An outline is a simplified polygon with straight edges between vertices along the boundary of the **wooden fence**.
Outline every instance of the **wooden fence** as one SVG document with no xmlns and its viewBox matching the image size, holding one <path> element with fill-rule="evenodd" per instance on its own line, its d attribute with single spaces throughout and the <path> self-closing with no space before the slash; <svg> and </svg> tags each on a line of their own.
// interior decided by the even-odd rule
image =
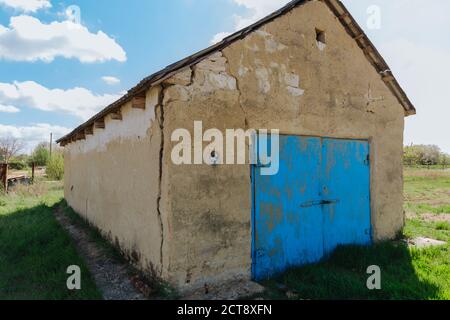
<svg viewBox="0 0 450 320">
<path fill-rule="evenodd" d="M 0 165 L 0 190 L 1 190 L 6 193 L 8 192 L 8 188 L 10 184 L 14 184 L 23 182 L 34 183 L 35 177 L 35 163 L 32 164 L 32 172 L 31 181 L 27 175 L 17 175 L 10 177 L 9 174 L 9 168 L 8 164 L 4 163 L 3 163 L 1 164 Z"/>
<path fill-rule="evenodd" d="M 5 193 L 8 191 L 8 164 L 0 164 L 0 180 L 2 188 Z"/>
</svg>

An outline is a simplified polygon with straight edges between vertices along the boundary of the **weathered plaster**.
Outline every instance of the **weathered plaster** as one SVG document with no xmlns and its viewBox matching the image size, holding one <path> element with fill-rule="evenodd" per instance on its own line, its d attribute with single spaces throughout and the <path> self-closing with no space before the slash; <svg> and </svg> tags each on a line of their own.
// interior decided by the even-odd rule
<svg viewBox="0 0 450 320">
<path fill-rule="evenodd" d="M 161 142 L 160 116 L 156 107 L 160 97 L 160 88 L 153 88 L 147 94 L 146 110 L 132 109 L 130 103 L 122 108 L 123 121 L 105 119 L 106 129 L 95 129 L 94 135 L 65 147 L 65 198 L 74 209 L 99 229 L 123 250 L 139 267 L 153 276 L 164 274 L 162 256 L 167 249 L 161 249 L 162 238 L 168 236 L 162 234 L 161 223 L 166 224 L 167 218 L 164 212 L 165 191 L 160 189 L 160 166 L 159 162 Z M 158 211 L 158 207 L 162 208 L 162 217 Z"/>
<path fill-rule="evenodd" d="M 192 133 L 194 121 L 202 121 L 204 129 L 279 129 L 283 134 L 319 136 L 352 139 L 369 139 L 371 148 L 371 202 L 374 240 L 392 239 L 403 226 L 402 161 L 404 110 L 367 60 L 364 54 L 325 5 L 319 1 L 312 1 L 271 22 L 255 32 L 163 83 L 164 90 L 145 111 L 128 110 L 125 105 L 123 125 L 108 122 L 103 138 L 89 137 L 68 147 L 66 153 L 67 173 L 65 191 L 69 204 L 127 249 L 140 253 L 139 265 L 146 270 L 150 265 L 175 286 L 182 290 L 221 280 L 239 277 L 251 278 L 251 192 L 250 169 L 248 165 L 174 165 L 170 158 L 172 148 L 171 135 L 175 129 L 184 128 Z M 318 48 L 315 29 L 326 31 L 326 46 Z M 130 112 L 141 112 L 142 119 L 133 119 Z M 109 132 L 107 127 L 118 129 L 120 133 Z"/>
<path fill-rule="evenodd" d="M 227 63 L 206 61 L 194 68 L 193 84 L 186 88 L 191 98 L 171 102 L 166 107 L 166 134 L 177 128 L 192 130 L 194 121 L 203 121 L 204 128 L 256 128 L 279 129 L 286 134 L 365 139 L 370 140 L 372 157 L 372 216 L 375 241 L 394 237 L 403 225 L 402 196 L 402 150 L 404 115 L 403 109 L 367 60 L 363 53 L 325 5 L 319 2 L 311 2 L 278 19 L 221 52 Z M 169 187 L 173 236 L 171 246 L 170 280 L 181 289 L 232 277 L 250 277 L 251 263 L 251 184 L 248 166 L 176 166 L 168 163 Z M 318 49 L 316 41 L 316 27 L 327 32 L 327 45 Z M 219 73 L 237 86 L 226 86 L 204 80 L 214 78 Z M 278 44 L 267 45 L 268 38 Z M 167 150 L 174 146 L 168 142 Z"/>
<path fill-rule="evenodd" d="M 100 152 L 105 152 L 108 144 L 113 141 L 119 141 L 123 142 L 130 140 L 140 139 L 146 136 L 150 125 L 155 119 L 155 106 L 158 102 L 158 93 L 155 90 L 154 92 L 146 97 L 146 109 L 143 111 L 139 109 L 133 109 L 130 102 L 122 108 L 122 113 L 125 118 L 125 121 L 120 121 L 114 120 L 109 117 L 105 118 L 105 129 L 94 129 L 94 135 L 87 135 L 86 140 L 79 140 L 70 145 L 71 154 L 85 154 L 93 151 Z"/>
</svg>

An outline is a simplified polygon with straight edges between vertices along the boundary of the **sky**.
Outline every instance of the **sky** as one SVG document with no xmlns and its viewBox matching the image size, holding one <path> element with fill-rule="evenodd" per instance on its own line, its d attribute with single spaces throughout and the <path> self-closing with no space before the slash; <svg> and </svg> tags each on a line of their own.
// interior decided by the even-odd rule
<svg viewBox="0 0 450 320">
<path fill-rule="evenodd" d="M 182 58 L 202 49 L 283 6 L 289 0 L 95 0 L 0 0 L 0 136 L 13 136 L 25 140 L 27 153 L 39 142 L 47 140 L 52 131 L 56 140 L 117 99 L 143 78 Z M 418 115 L 406 119 L 405 144 L 436 144 L 450 154 L 450 109 L 446 99 L 450 89 L 450 42 L 447 37 L 450 30 L 450 0 L 343 0 L 345 4 L 386 60 L 418 111 Z"/>
</svg>

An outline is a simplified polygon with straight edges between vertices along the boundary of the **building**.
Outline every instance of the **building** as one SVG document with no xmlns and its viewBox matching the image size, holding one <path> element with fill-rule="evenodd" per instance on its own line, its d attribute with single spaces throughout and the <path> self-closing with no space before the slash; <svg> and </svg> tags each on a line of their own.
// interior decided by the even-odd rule
<svg viewBox="0 0 450 320">
<path fill-rule="evenodd" d="M 336 0 L 297 0 L 251 26 L 232 35 L 215 45 L 174 64 L 143 80 L 123 97 L 58 141 L 65 149 L 65 196 L 69 204 L 113 241 L 144 271 L 162 278 L 181 290 L 232 278 L 263 279 L 288 267 L 316 261 L 328 255 L 340 244 L 366 244 L 395 237 L 404 225 L 402 164 L 404 117 L 415 114 L 415 109 L 394 77 L 387 64 L 341 2 Z M 181 129 L 195 137 L 199 121 L 204 129 L 278 129 L 280 133 L 278 174 L 262 175 L 263 164 L 221 165 L 225 154 L 211 152 L 211 162 L 195 165 L 174 163 L 172 153 L 179 142 L 172 140 L 175 131 Z M 189 150 L 191 143 L 183 142 Z"/>
</svg>

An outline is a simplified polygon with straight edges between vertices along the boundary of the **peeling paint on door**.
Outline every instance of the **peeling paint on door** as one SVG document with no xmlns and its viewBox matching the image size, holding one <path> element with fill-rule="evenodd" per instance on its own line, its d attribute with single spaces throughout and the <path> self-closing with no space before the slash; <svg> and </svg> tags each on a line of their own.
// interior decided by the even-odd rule
<svg viewBox="0 0 450 320">
<path fill-rule="evenodd" d="M 371 243 L 370 198 L 370 169 L 367 161 L 369 153 L 369 145 L 367 141 L 329 139 L 312 137 L 282 136 L 280 140 L 280 172 L 274 176 L 262 176 L 258 166 L 253 167 L 253 238 L 253 266 L 252 271 L 254 280 L 262 280 L 285 270 L 290 267 L 317 262 L 330 253 L 339 245 L 354 244 L 366 245 Z"/>
</svg>

